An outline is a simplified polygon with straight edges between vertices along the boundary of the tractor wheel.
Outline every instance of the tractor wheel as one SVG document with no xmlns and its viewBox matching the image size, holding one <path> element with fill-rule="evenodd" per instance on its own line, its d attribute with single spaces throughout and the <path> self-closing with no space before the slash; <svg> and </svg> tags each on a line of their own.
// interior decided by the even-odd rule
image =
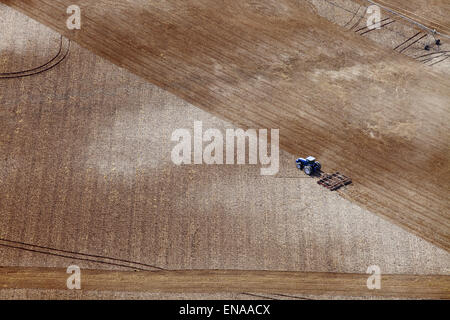
<svg viewBox="0 0 450 320">
<path fill-rule="evenodd" d="M 300 170 L 304 169 L 303 168 L 302 164 L 297 164 L 297 168 Z"/>
<path fill-rule="evenodd" d="M 321 169 L 321 164 L 319 162 L 315 162 L 317 172 L 318 171 L 322 170 Z"/>
<path fill-rule="evenodd" d="M 312 166 L 305 166 L 304 170 L 305 174 L 310 175 L 313 173 L 313 169 Z"/>
</svg>

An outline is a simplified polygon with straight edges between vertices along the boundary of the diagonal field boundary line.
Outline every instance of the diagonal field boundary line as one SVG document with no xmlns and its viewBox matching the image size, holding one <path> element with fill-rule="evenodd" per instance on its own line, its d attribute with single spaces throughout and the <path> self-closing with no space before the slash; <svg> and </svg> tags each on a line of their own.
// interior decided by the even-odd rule
<svg viewBox="0 0 450 320">
<path fill-rule="evenodd" d="M 23 242 L 0 238 L 0 246 L 20 250 L 36 253 L 50 255 L 59 257 L 105 264 L 121 267 L 123 267 L 140 270 L 142 271 L 151 269 L 166 270 L 163 268 L 129 260 L 92 254 L 73 251 L 54 248 L 32 244 Z"/>
</svg>

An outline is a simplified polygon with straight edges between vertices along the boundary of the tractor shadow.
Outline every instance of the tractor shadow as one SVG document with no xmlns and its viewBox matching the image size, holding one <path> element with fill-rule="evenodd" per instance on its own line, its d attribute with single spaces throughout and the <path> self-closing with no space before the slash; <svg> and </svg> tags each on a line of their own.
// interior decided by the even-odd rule
<svg viewBox="0 0 450 320">
<path fill-rule="evenodd" d="M 312 174 L 308 175 L 305 173 L 303 169 L 300 169 L 298 168 L 296 169 L 306 177 L 317 178 L 321 178 L 323 175 L 327 174 L 321 170 L 316 171 L 315 170 Z"/>
<path fill-rule="evenodd" d="M 324 172 L 323 173 L 320 169 L 320 171 L 316 171 L 310 175 L 310 177 L 317 178 L 321 178 L 323 176 Z"/>
</svg>

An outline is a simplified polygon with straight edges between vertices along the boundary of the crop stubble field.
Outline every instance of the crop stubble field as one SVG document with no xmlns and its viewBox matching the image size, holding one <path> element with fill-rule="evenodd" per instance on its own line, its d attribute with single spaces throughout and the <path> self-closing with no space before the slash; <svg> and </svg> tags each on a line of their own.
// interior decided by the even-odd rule
<svg viewBox="0 0 450 320">
<path fill-rule="evenodd" d="M 307 26 L 312 20 L 303 24 L 308 33 L 303 35 L 291 34 L 292 27 L 301 28 L 296 17 L 293 25 L 291 14 L 288 19 L 268 4 L 258 8 L 251 8 L 249 20 L 253 24 L 245 25 L 246 32 L 237 32 L 241 27 L 237 17 L 232 26 L 219 26 L 219 16 L 198 16 L 198 12 L 179 11 L 184 8 L 171 8 L 177 11 L 193 15 L 192 19 L 200 18 L 212 31 L 232 30 L 233 34 L 240 34 L 239 38 L 225 38 L 228 33 L 219 35 L 228 41 L 225 43 L 217 37 L 209 39 L 207 33 L 202 31 L 207 28 L 187 28 L 190 20 L 183 20 L 183 25 L 176 25 L 182 21 L 174 18 L 174 24 L 166 24 L 145 18 L 149 9 L 143 4 L 146 14 L 141 17 L 146 28 L 163 28 L 147 34 L 136 33 L 132 39 L 137 41 L 138 46 L 129 37 L 118 36 L 117 41 L 130 41 L 128 49 L 140 49 L 137 52 L 148 50 L 150 66 L 157 68 L 151 73 L 156 79 L 149 79 L 150 69 L 143 69 L 137 65 L 141 62 L 136 57 L 125 56 L 118 62 L 120 52 L 112 55 L 113 48 L 108 49 L 100 45 L 91 48 L 93 51 L 104 50 L 109 52 L 96 52 L 124 66 L 201 107 L 244 127 L 276 127 L 270 124 L 278 122 L 282 134 L 282 146 L 293 153 L 298 153 L 298 150 L 316 155 L 327 164 L 327 168 L 342 170 L 344 166 L 357 184 L 342 195 L 377 212 L 445 248 L 445 241 L 448 240 L 448 207 L 445 197 L 439 198 L 448 179 L 445 144 L 449 135 L 445 131 L 445 101 L 448 101 L 448 90 L 445 85 L 449 81 L 401 57 L 380 50 L 372 44 L 337 31 L 348 40 L 359 44 L 353 53 L 339 47 L 339 55 L 322 52 L 316 43 L 324 33 Z M 25 163 L 35 163 L 30 172 L 35 174 L 38 183 L 49 172 L 48 188 L 74 187 L 79 190 L 78 184 L 84 188 L 82 192 L 67 192 L 58 194 L 61 197 L 53 208 L 53 220 L 47 230 L 50 243 L 60 244 L 60 240 L 66 238 L 64 247 L 77 247 L 76 241 L 83 239 L 83 247 L 94 250 L 111 250 L 110 254 L 117 255 L 116 248 L 102 248 L 102 244 L 128 241 L 128 248 L 132 248 L 139 237 L 142 243 L 150 243 L 153 236 L 156 243 L 166 234 L 168 242 L 164 243 L 173 266 L 179 264 L 186 268 L 204 265 L 204 261 L 215 261 L 213 264 L 219 267 L 258 268 L 258 263 L 248 263 L 252 258 L 251 248 L 262 242 L 248 236 L 249 241 L 255 241 L 254 245 L 247 243 L 246 249 L 238 246 L 246 238 L 245 233 L 252 235 L 251 229 L 241 229 L 245 219 L 247 226 L 259 230 L 256 215 L 217 221 L 217 225 L 204 226 L 209 230 L 211 237 L 217 230 L 234 230 L 234 233 L 242 236 L 231 242 L 228 251 L 242 252 L 234 255 L 234 262 L 216 261 L 211 250 L 208 257 L 204 260 L 192 253 L 191 258 L 186 255 L 186 251 L 193 250 L 195 242 L 188 244 L 179 255 L 168 253 L 184 247 L 177 245 L 178 239 L 185 244 L 186 236 L 195 241 L 195 230 L 199 227 L 191 229 L 192 216 L 190 218 L 178 216 L 173 205 L 179 201 L 174 195 L 183 192 L 182 186 L 192 179 L 200 178 L 194 172 L 190 178 L 180 171 L 166 175 L 165 169 L 147 173 L 155 182 L 154 189 L 165 190 L 165 185 L 172 188 L 164 192 L 169 199 L 157 199 L 167 204 L 155 212 L 154 219 L 162 219 L 162 225 L 165 229 L 157 231 L 156 234 L 125 231 L 119 235 L 103 231 L 115 230 L 114 224 L 130 223 L 139 229 L 142 217 L 130 222 L 125 212 L 137 212 L 129 207 L 131 202 L 142 206 L 142 209 L 154 206 L 145 199 L 144 202 L 129 199 L 124 191 L 138 186 L 149 189 L 142 179 L 140 185 L 138 175 L 134 178 L 125 172 L 138 172 L 124 165 L 131 160 L 126 156 L 127 150 L 101 149 L 101 136 L 106 134 L 95 128 L 101 124 L 108 129 L 108 122 L 104 123 L 105 109 L 111 111 L 110 129 L 118 135 L 107 133 L 123 147 L 128 143 L 132 119 L 126 114 L 116 110 L 120 103 L 116 100 L 114 104 L 103 99 L 103 109 L 97 111 L 87 108 L 81 114 L 74 104 L 72 108 L 52 117 L 48 112 L 48 121 L 55 121 L 62 116 L 67 127 L 76 127 L 73 132 L 66 133 L 68 145 L 58 145 L 71 151 L 53 155 L 49 151 L 44 152 L 44 158 L 33 155 Z M 29 176 L 15 175 L 15 189 L 18 199 L 12 199 L 6 205 L 23 205 L 21 216 L 25 225 L 31 227 L 32 223 L 25 223 L 30 217 L 28 214 L 30 209 L 38 215 L 31 215 L 38 226 L 46 226 L 37 222 L 44 216 L 41 212 L 53 200 L 47 199 L 44 186 L 40 195 L 35 195 L 32 187 L 26 183 Z M 118 173 L 106 174 L 104 183 L 96 178 L 90 181 L 91 173 L 76 170 L 82 164 L 104 162 L 103 168 L 113 169 L 119 167 Z M 288 227 L 285 239 L 277 246 L 266 234 L 262 252 L 273 249 L 273 253 L 284 247 L 289 238 L 298 233 Z M 270 214 L 264 215 L 265 232 L 277 239 L 277 230 L 271 230 L 273 226 L 279 226 L 284 217 L 276 217 L 281 220 L 270 221 Z M 77 150 L 85 150 L 90 133 L 98 133 L 97 144 L 93 144 L 101 150 L 91 149 L 90 157 L 79 154 Z M 305 263 L 289 257 L 293 253 L 286 252 L 285 266 L 270 266 L 270 268 L 296 269 Z M 8 227 L 11 234 L 20 234 L 25 238 L 30 230 L 22 229 L 17 217 L 11 218 L 16 223 Z M 22 142 L 29 142 L 15 151 L 24 153 L 25 158 L 28 148 L 37 141 L 30 135 L 23 136 Z M 197 204 L 204 212 L 219 212 L 216 200 L 212 207 L 208 207 L 210 201 L 201 201 Z M 433 172 L 418 171 L 417 164 L 430 161 L 436 165 Z M 75 228 L 77 231 L 66 237 L 60 233 L 79 219 L 83 222 Z M 319 268 L 348 270 L 331 260 L 322 265 L 318 262 Z M 319 256 L 325 252 L 319 249 L 315 258 L 313 252 L 309 259 L 338 258 L 338 253 Z M 29 114 L 29 121 L 44 131 L 40 131 L 45 136 L 45 125 L 35 119 L 36 114 Z M 264 195 L 276 190 L 287 188 L 292 182 L 285 182 L 285 187 L 271 185 L 269 182 Z M 230 212 L 229 208 L 246 201 L 243 199 L 229 200 L 224 212 Z M 71 221 L 69 211 L 90 212 L 88 220 L 76 214 Z M 344 81 L 352 89 L 336 97 L 342 89 L 336 83 Z M 395 171 L 401 163 L 398 161 L 409 155 L 417 162 L 409 160 L 401 170 Z M 80 126 L 80 120 L 97 115 L 87 128 Z M 50 167 L 43 166 L 40 170 L 39 164 L 59 163 L 58 171 L 52 172 Z M 103 230 L 92 230 L 87 236 L 84 232 L 90 223 L 103 228 Z M 84 38 L 83 32 L 76 36 L 81 44 L 89 46 L 89 38 Z M 157 253 L 161 265 L 171 265 L 162 252 Z M 102 1 L 86 12 L 98 13 L 102 9 Z M 109 19 L 130 8 L 112 9 Z M 283 206 L 283 194 L 273 204 L 273 211 L 277 211 L 276 205 Z M 170 39 L 177 39 L 183 43 L 189 39 L 195 42 L 188 47 Z M 81 174 L 64 178 L 64 169 Z M 212 14 L 201 2 L 197 2 L 204 14 Z M 126 117 L 125 127 L 118 126 L 117 118 Z M 428 81 L 421 80 L 417 71 L 426 72 Z M 317 137 L 306 141 L 300 137 L 305 133 Z M 184 225 L 187 228 L 169 227 L 173 217 L 177 222 L 175 226 Z M 219 235 L 206 241 L 222 241 L 227 238 Z M 277 26 L 277 29 L 262 25 L 262 20 Z M 271 48 L 267 43 L 276 39 L 277 48 Z M 272 206 L 270 197 L 265 204 L 261 202 L 257 206 Z M 369 62 L 362 63 L 362 54 L 368 54 Z M 48 137 L 47 143 L 54 147 L 57 142 Z M 216 194 L 223 192 L 224 186 L 217 185 Z M 191 32 L 187 37 L 177 37 L 178 33 Z M 328 112 L 333 115 L 332 120 L 321 116 Z M 260 261 L 265 264 L 271 264 L 269 256 Z M 239 8 L 229 7 L 230 17 Z M 371 111 L 375 100 L 380 102 L 375 111 Z M 242 184 L 242 190 L 248 192 L 248 182 Z M 400 108 L 406 112 L 401 113 L 394 107 L 398 101 Z M 428 190 L 425 195 L 423 189 L 418 189 L 418 178 L 424 189 Z M 356 92 L 363 87 L 369 96 Z M 376 91 L 389 94 L 387 96 L 375 96 Z M 319 21 L 325 28 L 332 28 L 325 21 Z M 110 160 L 103 160 L 104 154 L 110 152 Z M 335 39 L 326 39 L 336 46 L 339 41 Z M 387 193 L 385 182 L 394 188 Z M 144 43 L 149 40 L 157 44 L 147 46 Z M 117 166 L 115 162 L 121 158 L 124 164 Z M 293 223 L 299 218 L 294 216 L 288 218 Z M 57 129 L 52 122 L 48 122 L 49 128 Z M 111 218 L 106 217 L 108 212 L 115 212 Z M 166 63 L 170 72 L 161 68 Z M 88 36 L 92 26 L 86 25 Z M 185 203 L 185 206 L 192 206 L 192 200 Z M 144 121 L 140 130 L 149 125 Z M 206 175 L 215 176 L 213 169 Z M 98 214 L 98 219 L 93 211 L 105 211 Z M 314 34 L 315 41 L 306 38 Z M 346 159 L 336 160 L 336 154 Z M 26 194 L 28 202 L 24 202 L 22 197 Z M 324 240 L 327 246 L 333 239 Z M 367 221 L 375 221 L 368 214 Z M 223 53 L 217 49 L 223 44 Z M 165 212 L 158 218 L 156 212 Z M 100 44 L 109 38 L 99 39 Z M 262 51 L 251 52 L 255 47 Z M 437 194 L 431 194 L 430 191 L 441 191 Z M 197 248 L 197 253 L 207 248 Z M 408 176 L 409 172 L 417 175 L 413 177 Z M 252 60 L 243 54 L 251 54 Z M 334 69 L 330 69 L 330 63 L 334 63 Z M 375 66 L 376 73 L 368 65 Z M 424 211 L 424 207 L 430 205 L 429 210 Z M 223 242 L 222 250 L 228 248 Z M 415 92 L 409 85 L 414 84 Z M 161 8 L 169 13 L 169 8 Z M 308 108 L 298 108 L 298 106 L 308 106 Z M 256 194 L 262 191 L 255 188 Z M 183 65 L 182 60 L 190 64 Z M 227 65 L 223 61 L 233 62 Z M 233 86 L 240 90 L 231 90 Z M 124 99 L 124 105 L 130 104 Z M 234 189 L 236 184 L 230 183 Z M 427 189 L 427 185 L 435 189 Z M 203 40 L 209 40 L 208 45 Z M 367 112 L 372 116 L 367 118 Z M 441 184 L 431 184 L 437 181 Z M 126 256 L 128 253 L 118 253 Z M 258 255 L 253 256 L 258 261 Z"/>
<path fill-rule="evenodd" d="M 177 1 L 154 4 L 146 1 L 134 1 L 121 5 L 107 1 L 79 2 L 85 13 L 83 30 L 70 36 L 82 45 L 200 107 L 244 127 L 280 128 L 282 148 L 295 154 L 299 150 L 317 155 L 332 169 L 349 171 L 357 186 L 348 198 L 444 248 L 449 249 L 449 224 L 447 195 L 449 176 L 448 163 L 449 79 L 436 74 L 400 55 L 384 50 L 364 39 L 339 29 L 327 21 L 309 13 L 307 4 L 287 0 L 283 1 L 239 2 Z M 71 35 L 65 27 L 65 11 L 70 1 L 4 1 L 65 34 Z M 433 169 L 423 168 L 428 163 Z"/>
</svg>

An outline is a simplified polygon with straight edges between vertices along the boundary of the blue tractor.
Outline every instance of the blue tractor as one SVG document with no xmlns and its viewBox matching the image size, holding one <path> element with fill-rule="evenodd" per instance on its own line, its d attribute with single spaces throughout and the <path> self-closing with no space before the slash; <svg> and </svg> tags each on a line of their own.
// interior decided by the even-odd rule
<svg viewBox="0 0 450 320">
<path fill-rule="evenodd" d="M 296 161 L 297 168 L 304 171 L 306 175 L 312 175 L 317 172 L 320 172 L 321 168 L 321 165 L 314 157 L 310 156 L 305 159 L 299 157 Z"/>
</svg>

